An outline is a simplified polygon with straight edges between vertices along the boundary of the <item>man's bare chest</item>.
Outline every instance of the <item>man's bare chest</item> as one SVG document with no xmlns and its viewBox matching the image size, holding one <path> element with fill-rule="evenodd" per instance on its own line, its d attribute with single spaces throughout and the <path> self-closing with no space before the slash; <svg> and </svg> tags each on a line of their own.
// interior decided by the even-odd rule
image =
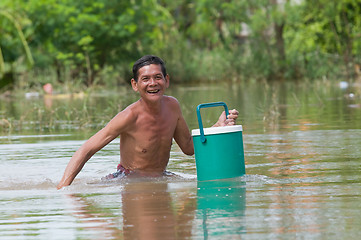
<svg viewBox="0 0 361 240">
<path fill-rule="evenodd" d="M 176 121 L 171 119 L 159 119 L 159 118 L 155 120 L 149 119 L 145 121 L 140 121 L 137 125 L 136 130 L 138 134 L 146 136 L 152 139 L 172 138 L 176 127 Z"/>
</svg>

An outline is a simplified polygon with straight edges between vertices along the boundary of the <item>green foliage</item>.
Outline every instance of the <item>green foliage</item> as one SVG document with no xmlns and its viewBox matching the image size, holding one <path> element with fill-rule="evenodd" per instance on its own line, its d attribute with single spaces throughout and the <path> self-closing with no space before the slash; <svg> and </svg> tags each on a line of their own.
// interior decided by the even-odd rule
<svg viewBox="0 0 361 240">
<path fill-rule="evenodd" d="M 287 1 L 265 0 L 256 0 L 252 1 L 240 0 L 217 1 L 203 0 L 196 1 L 186 0 L 173 1 L 167 0 L 133 0 L 129 1 L 109 0 L 85 0 L 81 1 L 61 0 L 3 0 L 0 4 L 0 74 L 7 72 L 20 72 L 13 67 L 24 65 L 26 61 L 30 67 L 35 58 L 34 76 L 52 72 L 51 78 L 26 79 L 28 86 L 52 82 L 89 86 L 94 84 L 110 86 L 119 85 L 130 80 L 132 63 L 144 54 L 158 54 L 166 61 L 173 80 L 181 82 L 185 81 L 252 78 L 267 79 L 282 79 L 331 77 L 347 74 L 352 77 L 354 65 L 361 62 L 360 56 L 361 46 L 361 1 L 347 0 L 334 1 L 320 0 Z M 19 81 L 28 70 L 24 70 L 19 74 L 12 75 Z"/>
<path fill-rule="evenodd" d="M 14 78 L 13 77 L 14 74 L 18 69 L 15 68 L 14 64 L 22 60 L 21 58 L 25 56 L 26 62 L 28 67 L 32 67 L 34 63 L 33 57 L 31 52 L 25 35 L 22 29 L 22 25 L 26 25 L 29 24 L 29 20 L 25 17 L 9 8 L 2 5 L 0 5 L 0 61 L 0 89 L 8 85 L 13 83 Z"/>
<path fill-rule="evenodd" d="M 352 0 L 330 1 L 323 0 L 319 1 L 309 0 L 304 2 L 296 8 L 292 8 L 292 20 L 286 30 L 286 40 L 288 44 L 287 50 L 289 55 L 293 56 L 298 55 L 300 65 L 304 67 L 307 75 L 311 73 L 317 77 L 321 75 L 326 76 L 330 76 L 342 72 L 342 68 L 350 74 L 350 67 L 361 60 L 359 57 L 361 51 L 359 41 L 361 34 L 361 2 Z"/>
<path fill-rule="evenodd" d="M 143 2 L 141 7 L 133 1 L 92 1 L 88 0 L 80 1 L 71 1 L 67 0 L 57 1 L 47 1 L 29 0 L 25 6 L 28 13 L 33 22 L 34 31 L 38 33 L 34 37 L 34 47 L 43 50 L 37 54 L 50 54 L 53 66 L 57 68 L 59 72 L 64 72 L 65 69 L 70 69 L 74 78 L 85 76 L 85 82 L 88 86 L 92 84 L 99 71 L 107 65 L 115 65 L 128 63 L 136 58 L 140 56 L 141 52 L 148 49 L 144 47 L 161 37 L 162 23 L 159 22 L 164 20 L 164 13 L 163 9 L 153 7 L 157 3 L 147 1 Z M 60 75 L 58 80 L 61 81 L 63 76 Z M 150 12 L 146 9 L 152 9 Z"/>
</svg>

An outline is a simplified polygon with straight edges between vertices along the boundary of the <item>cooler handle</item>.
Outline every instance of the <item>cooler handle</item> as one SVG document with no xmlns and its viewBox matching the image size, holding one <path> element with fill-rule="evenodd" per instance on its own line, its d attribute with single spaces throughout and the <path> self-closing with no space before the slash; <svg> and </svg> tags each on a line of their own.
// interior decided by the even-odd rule
<svg viewBox="0 0 361 240">
<path fill-rule="evenodd" d="M 199 104 L 197 107 L 197 115 L 200 132 L 201 137 L 200 138 L 202 143 L 206 142 L 206 138 L 205 138 L 203 126 L 201 117 L 200 110 L 201 108 L 205 108 L 214 107 L 223 106 L 225 110 L 226 116 L 228 118 L 229 113 L 227 105 L 223 102 L 212 102 L 214 103 L 209 103 Z"/>
</svg>

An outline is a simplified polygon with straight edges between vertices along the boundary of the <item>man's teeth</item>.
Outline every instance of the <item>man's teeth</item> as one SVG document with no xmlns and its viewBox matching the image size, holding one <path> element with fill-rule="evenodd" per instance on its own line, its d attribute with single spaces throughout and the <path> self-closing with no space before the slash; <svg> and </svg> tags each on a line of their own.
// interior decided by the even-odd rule
<svg viewBox="0 0 361 240">
<path fill-rule="evenodd" d="M 148 93 L 155 93 L 159 92 L 159 90 L 149 90 Z"/>
</svg>

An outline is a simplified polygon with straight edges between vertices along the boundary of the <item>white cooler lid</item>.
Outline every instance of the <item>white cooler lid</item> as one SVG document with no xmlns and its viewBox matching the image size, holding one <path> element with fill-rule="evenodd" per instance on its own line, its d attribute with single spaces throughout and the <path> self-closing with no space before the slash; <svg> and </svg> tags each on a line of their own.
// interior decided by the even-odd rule
<svg viewBox="0 0 361 240">
<path fill-rule="evenodd" d="M 206 135 L 219 134 L 226 133 L 237 132 L 242 131 L 242 125 L 231 125 L 233 126 L 216 127 L 204 128 L 204 134 Z M 193 129 L 192 132 L 192 136 L 199 136 L 200 134 L 200 129 Z"/>
</svg>

